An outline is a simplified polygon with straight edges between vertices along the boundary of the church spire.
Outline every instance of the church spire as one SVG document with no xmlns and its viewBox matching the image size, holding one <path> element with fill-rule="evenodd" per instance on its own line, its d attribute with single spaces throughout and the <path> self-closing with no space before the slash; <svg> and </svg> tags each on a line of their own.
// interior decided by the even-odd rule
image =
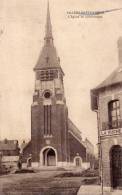
<svg viewBox="0 0 122 195">
<path fill-rule="evenodd" d="M 34 70 L 39 70 L 47 68 L 61 68 L 60 65 L 60 61 L 58 56 L 57 53 L 56 49 L 53 43 L 52 28 L 50 15 L 49 2 L 48 0 L 47 9 L 47 13 L 45 34 L 44 41 L 44 47 L 43 45 L 42 50 L 40 54 L 39 58 L 35 67 Z"/>
<path fill-rule="evenodd" d="M 45 34 L 45 38 L 43 38 L 47 41 L 45 42 L 49 42 L 49 40 L 53 40 L 52 32 L 52 28 L 50 15 L 49 2 L 48 0 L 47 11 L 47 16 L 46 25 Z"/>
</svg>

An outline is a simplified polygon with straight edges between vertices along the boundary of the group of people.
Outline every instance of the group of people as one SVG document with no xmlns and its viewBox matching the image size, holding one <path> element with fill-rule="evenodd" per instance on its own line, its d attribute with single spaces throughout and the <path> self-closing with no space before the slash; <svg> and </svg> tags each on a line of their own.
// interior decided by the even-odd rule
<svg viewBox="0 0 122 195">
<path fill-rule="evenodd" d="M 21 170 L 22 169 L 22 165 L 23 161 L 22 162 L 23 158 L 22 160 L 22 155 L 20 155 L 18 160 L 17 165 L 18 169 Z M 32 156 L 31 153 L 27 159 L 27 168 L 31 167 L 32 163 Z"/>
</svg>

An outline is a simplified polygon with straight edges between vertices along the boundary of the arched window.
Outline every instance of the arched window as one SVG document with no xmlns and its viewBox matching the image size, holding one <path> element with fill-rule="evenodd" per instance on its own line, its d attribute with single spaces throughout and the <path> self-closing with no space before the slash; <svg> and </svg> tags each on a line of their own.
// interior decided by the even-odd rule
<svg viewBox="0 0 122 195">
<path fill-rule="evenodd" d="M 81 167 L 82 165 L 82 159 L 77 152 L 77 156 L 74 157 L 74 165 L 77 167 Z"/>
<path fill-rule="evenodd" d="M 77 167 L 81 166 L 81 159 L 80 158 L 76 158 L 75 161 Z"/>
<path fill-rule="evenodd" d="M 114 100 L 110 102 L 109 101 L 108 107 L 109 121 L 109 128 L 111 128 L 111 129 L 120 127 L 120 104 L 119 100 Z"/>
</svg>

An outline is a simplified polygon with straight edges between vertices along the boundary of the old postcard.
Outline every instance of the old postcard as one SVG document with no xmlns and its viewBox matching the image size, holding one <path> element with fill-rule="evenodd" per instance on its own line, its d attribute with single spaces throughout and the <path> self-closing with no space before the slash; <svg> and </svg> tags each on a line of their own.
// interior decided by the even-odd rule
<svg viewBox="0 0 122 195">
<path fill-rule="evenodd" d="M 98 0 L 72 0 L 68 1 L 64 0 L 0 0 L 0 7 L 0 111 L 0 194 L 25 195 L 91 195 L 95 194 L 100 195 L 117 195 L 122 194 L 122 4 L 121 0 Z"/>
</svg>

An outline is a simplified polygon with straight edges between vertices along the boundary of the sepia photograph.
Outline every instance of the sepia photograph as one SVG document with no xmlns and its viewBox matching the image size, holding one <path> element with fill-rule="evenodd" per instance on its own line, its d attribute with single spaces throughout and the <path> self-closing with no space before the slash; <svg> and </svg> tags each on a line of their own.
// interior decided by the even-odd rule
<svg viewBox="0 0 122 195">
<path fill-rule="evenodd" d="M 122 0 L 76 0 L 4 0 L 0 0 L 0 195 L 105 195 L 122 195 Z"/>
</svg>

